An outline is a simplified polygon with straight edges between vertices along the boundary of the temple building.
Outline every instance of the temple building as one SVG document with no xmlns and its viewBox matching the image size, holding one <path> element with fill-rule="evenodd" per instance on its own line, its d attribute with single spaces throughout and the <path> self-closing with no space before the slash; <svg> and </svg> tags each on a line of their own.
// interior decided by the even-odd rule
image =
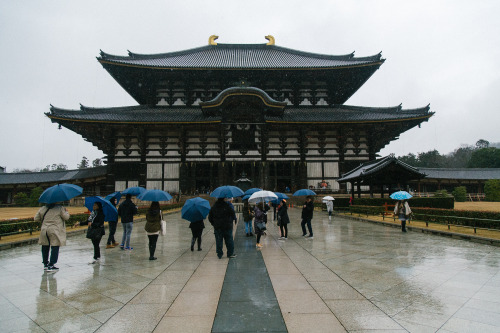
<svg viewBox="0 0 500 333">
<path fill-rule="evenodd" d="M 346 192 L 348 184 L 336 182 L 340 176 L 363 162 L 375 159 L 378 152 L 402 133 L 428 120 L 433 114 L 428 106 L 415 109 L 403 109 L 401 105 L 388 107 L 353 106 L 344 104 L 379 68 L 385 61 L 380 54 L 364 57 L 355 57 L 354 53 L 343 55 L 325 55 L 293 50 L 275 45 L 273 36 L 266 36 L 267 44 L 221 44 L 216 42 L 217 36 L 210 36 L 208 45 L 188 50 L 159 54 L 140 54 L 129 52 L 128 56 L 117 56 L 102 52 L 97 59 L 108 73 L 137 101 L 138 105 L 103 108 L 81 106 L 79 110 L 68 110 L 52 106 L 47 115 L 52 121 L 79 134 L 107 155 L 106 191 L 110 192 L 137 185 L 174 192 L 190 193 L 212 189 L 220 185 L 233 184 L 244 175 L 254 186 L 282 192 L 287 186 L 293 190 L 308 187 L 317 188 L 319 183 L 327 182 L 329 192 Z"/>
</svg>

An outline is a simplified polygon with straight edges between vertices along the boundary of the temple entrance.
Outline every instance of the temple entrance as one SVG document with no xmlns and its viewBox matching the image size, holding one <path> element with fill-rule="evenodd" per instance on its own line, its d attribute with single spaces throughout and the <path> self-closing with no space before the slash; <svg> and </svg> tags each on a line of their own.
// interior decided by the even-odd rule
<svg viewBox="0 0 500 333">
<path fill-rule="evenodd" d="M 269 175 L 272 181 L 271 182 L 274 186 L 273 190 L 279 192 L 286 192 L 286 188 L 291 189 L 292 185 L 292 162 L 287 161 L 283 162 L 271 162 L 269 171 Z"/>
</svg>

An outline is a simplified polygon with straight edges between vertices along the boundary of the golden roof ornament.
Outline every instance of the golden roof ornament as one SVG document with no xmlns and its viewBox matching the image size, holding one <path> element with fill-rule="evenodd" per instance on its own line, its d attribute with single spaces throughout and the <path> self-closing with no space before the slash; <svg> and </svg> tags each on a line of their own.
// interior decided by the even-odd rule
<svg viewBox="0 0 500 333">
<path fill-rule="evenodd" d="M 269 42 L 265 45 L 275 45 L 275 39 L 272 35 L 268 35 L 264 37 L 266 38 L 264 39 L 267 39 Z"/>
<path fill-rule="evenodd" d="M 211 35 L 209 38 L 208 44 L 211 45 L 216 45 L 218 44 L 214 41 L 220 37 L 216 35 Z"/>
</svg>

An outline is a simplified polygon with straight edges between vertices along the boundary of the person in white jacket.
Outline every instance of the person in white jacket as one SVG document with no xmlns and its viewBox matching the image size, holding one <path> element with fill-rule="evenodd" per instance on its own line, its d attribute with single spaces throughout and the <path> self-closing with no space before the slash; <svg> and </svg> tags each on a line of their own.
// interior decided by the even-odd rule
<svg viewBox="0 0 500 333">
<path fill-rule="evenodd" d="M 397 215 L 399 220 L 401 221 L 402 232 L 406 232 L 406 222 L 409 218 L 410 213 L 411 215 L 411 210 L 407 200 L 401 200 L 396 203 L 394 211 L 394 215 Z"/>
<path fill-rule="evenodd" d="M 327 211 L 329 216 L 329 220 L 333 219 L 332 218 L 333 210 L 334 204 L 333 206 L 333 202 L 332 200 L 328 200 L 324 203 L 326 203 Z"/>
</svg>

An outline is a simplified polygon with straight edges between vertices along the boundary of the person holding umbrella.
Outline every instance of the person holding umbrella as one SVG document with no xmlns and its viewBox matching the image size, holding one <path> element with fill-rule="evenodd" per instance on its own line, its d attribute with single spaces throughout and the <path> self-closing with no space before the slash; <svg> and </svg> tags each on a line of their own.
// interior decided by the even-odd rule
<svg viewBox="0 0 500 333">
<path fill-rule="evenodd" d="M 186 220 L 190 221 L 190 226 L 192 234 L 191 247 L 191 251 L 194 251 L 194 245 L 197 240 L 198 251 L 202 251 L 201 246 L 202 238 L 201 238 L 203 230 L 205 227 L 204 220 L 209 213 L 211 209 L 210 205 L 208 201 L 199 197 L 198 197 L 187 200 L 183 206 L 181 212 L 181 217 Z"/>
<path fill-rule="evenodd" d="M 401 222 L 402 232 L 406 232 L 406 222 L 409 218 L 411 211 L 410 207 L 406 199 L 411 199 L 412 195 L 405 191 L 397 191 L 390 195 L 391 198 L 398 201 L 395 206 L 394 213 L 398 218 Z"/>
<path fill-rule="evenodd" d="M 302 220 L 301 222 L 302 232 L 303 232 L 302 236 L 310 239 L 314 239 L 313 234 L 311 222 L 313 217 L 314 207 L 314 205 L 312 201 L 312 195 L 311 197 L 310 195 L 306 197 L 306 202 L 304 203 L 301 215 Z M 306 227 L 305 229 L 306 224 L 309 232 L 309 235 L 306 234 Z"/>
<path fill-rule="evenodd" d="M 95 201 L 93 204 L 93 209 L 89 217 L 86 222 L 79 224 L 82 225 L 88 224 L 87 238 L 89 238 L 92 242 L 94 250 L 94 254 L 93 259 L 89 264 L 98 264 L 100 261 L 100 242 L 102 237 L 105 233 L 104 226 L 105 216 L 102 204 L 100 201 Z"/>
<path fill-rule="evenodd" d="M 59 247 L 66 245 L 66 232 L 65 221 L 69 220 L 70 216 L 66 208 L 56 203 L 69 200 L 79 195 L 84 191 L 82 187 L 72 184 L 58 184 L 48 188 L 40 195 L 39 202 L 47 204 L 41 207 L 35 216 L 34 220 L 42 223 L 40 232 L 39 243 L 42 247 L 42 260 L 44 265 L 44 269 L 50 272 L 55 272 L 59 270 L 55 265 L 58 261 Z M 49 251 L 50 253 L 50 262 L 49 259 Z"/>
<path fill-rule="evenodd" d="M 409 218 L 410 213 L 411 215 L 411 210 L 407 200 L 400 200 L 396 203 L 394 211 L 394 215 L 398 216 L 398 218 L 401 222 L 402 233 L 403 232 L 407 232 L 406 227 L 406 222 Z"/>
<path fill-rule="evenodd" d="M 44 265 L 44 269 L 51 272 L 60 270 L 54 265 L 57 263 L 59 254 L 59 246 L 66 246 L 66 234 L 65 221 L 69 220 L 70 215 L 66 208 L 61 205 L 54 203 L 49 203 L 39 209 L 34 218 L 34 221 L 41 222 L 41 229 L 38 243 L 42 246 L 41 250 L 42 254 L 42 260 Z M 49 258 L 49 251 L 50 253 L 50 261 Z"/>
<path fill-rule="evenodd" d="M 120 205 L 118 210 L 118 214 L 121 218 L 123 229 L 123 233 L 122 240 L 120 246 L 121 249 L 131 250 L 133 249 L 130 245 L 130 237 L 132 232 L 133 224 L 133 216 L 138 213 L 137 207 L 131 200 L 131 194 L 127 192 L 126 196 L 126 200 L 122 203 Z"/>
<path fill-rule="evenodd" d="M 116 219 L 112 219 L 115 221 L 108 221 L 109 230 L 109 234 L 107 242 L 106 248 L 113 248 L 118 244 L 115 239 L 114 236 L 116 231 L 117 225 L 118 222 L 116 217 Z M 109 200 L 112 205 L 116 208 L 116 197 L 111 197 Z"/>
<path fill-rule="evenodd" d="M 158 258 L 154 257 L 158 237 L 160 233 L 162 216 L 160 208 L 159 202 L 153 201 L 150 206 L 146 214 L 146 219 L 145 230 L 147 234 L 149 242 L 148 246 L 149 248 L 149 260 L 155 260 Z"/>
</svg>

